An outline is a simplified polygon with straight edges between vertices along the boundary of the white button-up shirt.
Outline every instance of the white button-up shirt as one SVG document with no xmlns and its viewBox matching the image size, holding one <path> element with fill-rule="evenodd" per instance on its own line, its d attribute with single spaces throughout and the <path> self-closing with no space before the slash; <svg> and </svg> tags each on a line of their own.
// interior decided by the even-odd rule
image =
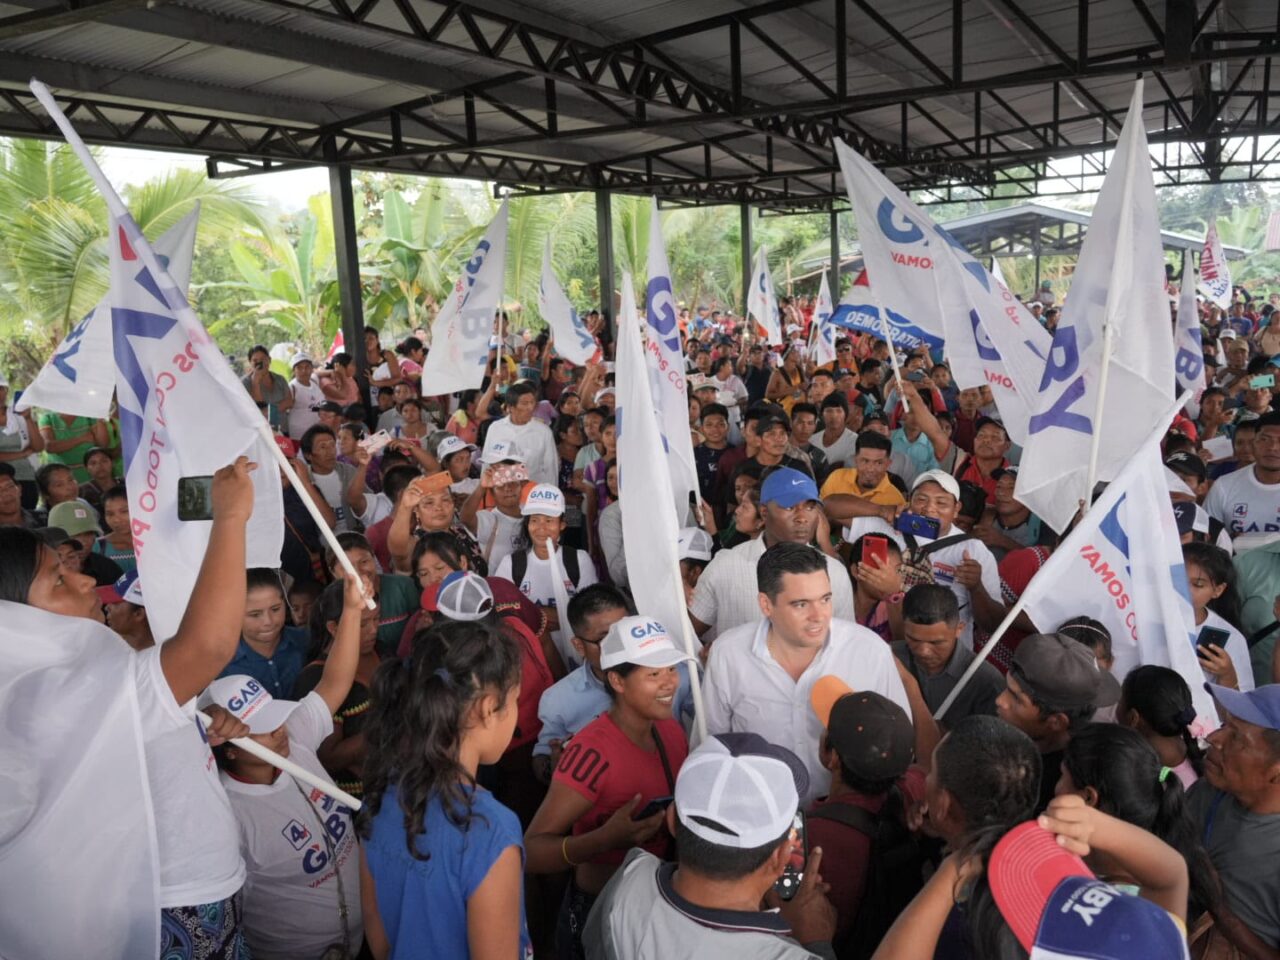
<svg viewBox="0 0 1280 960">
<path fill-rule="evenodd" d="M 889 645 L 874 633 L 852 621 L 833 618 L 828 638 L 808 668 L 796 682 L 774 658 L 767 645 L 770 621 L 762 619 L 723 633 L 712 646 L 703 686 L 704 705 L 708 733 L 754 732 L 773 744 L 789 748 L 805 765 L 811 782 L 808 794 L 800 799 L 802 807 L 829 791 L 830 775 L 820 762 L 818 751 L 823 728 L 810 703 L 810 692 L 819 677 L 835 675 L 855 691 L 874 691 L 899 704 L 911 716 L 910 706 Z"/>
<path fill-rule="evenodd" d="M 701 639 L 708 641 L 744 624 L 753 624 L 761 619 L 756 566 L 766 547 L 763 535 L 731 549 L 722 550 L 714 556 L 699 578 L 689 609 L 691 615 L 712 628 Z M 825 556 L 831 585 L 833 617 L 855 620 L 852 582 L 845 567 L 833 557 Z"/>
</svg>

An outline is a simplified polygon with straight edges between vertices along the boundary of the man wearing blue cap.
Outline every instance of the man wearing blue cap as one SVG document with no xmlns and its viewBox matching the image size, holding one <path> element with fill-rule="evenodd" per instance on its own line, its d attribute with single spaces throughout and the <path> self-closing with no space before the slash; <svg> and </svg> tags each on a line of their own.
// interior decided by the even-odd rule
<svg viewBox="0 0 1280 960">
<path fill-rule="evenodd" d="M 1280 861 L 1280 685 L 1268 685 L 1246 692 L 1206 683 L 1207 688 L 1226 715 L 1223 725 L 1208 738 L 1210 746 L 1205 761 L 1205 775 L 1188 793 L 1188 806 L 1202 841 L 1221 878 L 1227 910 L 1218 919 L 1219 930 L 1248 957 L 1274 957 L 1280 944 Z"/>
<path fill-rule="evenodd" d="M 760 497 L 765 526 L 761 535 L 732 549 L 720 551 L 702 573 L 689 606 L 693 626 L 701 637 L 714 629 L 713 637 L 740 625 L 758 622 L 761 618 L 756 587 L 756 564 L 767 548 L 779 542 L 813 544 L 822 507 L 816 482 L 807 473 L 787 467 L 779 467 L 768 473 L 761 488 Z M 830 579 L 834 617 L 855 621 L 852 586 L 847 570 L 837 558 L 825 554 Z"/>
</svg>

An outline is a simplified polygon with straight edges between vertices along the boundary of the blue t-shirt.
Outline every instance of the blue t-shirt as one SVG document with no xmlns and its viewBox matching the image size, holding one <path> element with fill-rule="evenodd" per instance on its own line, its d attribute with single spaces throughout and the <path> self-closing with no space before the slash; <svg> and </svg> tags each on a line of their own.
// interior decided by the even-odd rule
<svg viewBox="0 0 1280 960">
<path fill-rule="evenodd" d="M 420 957 L 465 958 L 470 956 L 467 923 L 467 900 L 476 891 L 502 853 L 511 845 L 520 848 L 523 863 L 522 831 L 517 816 L 481 787 L 475 791 L 470 824 L 464 830 L 449 819 L 438 796 L 432 796 L 425 811 L 425 832 L 416 838 L 416 850 L 430 858 L 422 861 L 411 856 L 406 844 L 403 815 L 393 786 L 384 795 L 365 848 L 367 863 L 374 881 L 379 914 L 391 947 L 391 959 Z M 521 922 L 521 958 L 532 958 L 532 948 L 526 926 L 522 893 L 520 906 Z"/>
<path fill-rule="evenodd" d="M 294 685 L 306 662 L 310 643 L 309 632 L 301 627 L 285 626 L 273 656 L 269 659 L 254 650 L 241 638 L 235 655 L 218 676 L 248 675 L 259 681 L 273 698 L 288 700 L 293 698 Z"/>
</svg>

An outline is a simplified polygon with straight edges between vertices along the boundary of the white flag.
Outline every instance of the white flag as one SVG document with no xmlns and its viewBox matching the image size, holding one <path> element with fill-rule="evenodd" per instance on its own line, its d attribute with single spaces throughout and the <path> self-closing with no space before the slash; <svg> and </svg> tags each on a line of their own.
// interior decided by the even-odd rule
<svg viewBox="0 0 1280 960">
<path fill-rule="evenodd" d="M 958 387 L 989 386 L 1007 431 L 1017 443 L 1025 442 L 1035 394 L 1052 338 L 1022 304 L 981 263 L 862 156 L 837 139 L 836 148 L 846 186 L 856 215 L 863 255 L 875 300 L 893 319 L 894 328 L 913 327 L 943 341 Z"/>
<path fill-rule="evenodd" d="M 677 546 L 680 525 L 669 472 L 664 467 L 663 442 L 653 411 L 654 405 L 629 273 L 624 273 L 617 333 L 616 382 L 617 455 L 624 548 L 631 587 L 638 613 L 659 619 L 673 635 L 679 636 L 686 615 L 683 583 L 680 575 Z"/>
<path fill-rule="evenodd" d="M 1007 289 L 1008 285 L 999 262 L 999 258 L 993 256 L 990 271 L 993 277 L 999 284 Z"/>
<path fill-rule="evenodd" d="M 72 415 L 103 419 L 109 415 L 112 397 L 116 386 L 114 364 L 111 360 L 112 344 L 109 298 L 105 298 L 70 331 L 15 405 L 15 409 L 41 408 Z M 156 254 L 165 263 L 178 288 L 185 294 L 189 285 L 199 212 L 198 207 L 163 234 L 154 244 Z"/>
<path fill-rule="evenodd" d="M 1200 289 L 1213 303 L 1226 310 L 1232 302 L 1232 284 L 1229 270 L 1216 227 L 1216 222 L 1210 222 L 1206 234 L 1200 262 Z"/>
<path fill-rule="evenodd" d="M 1092 440 L 1098 434 L 1097 481 L 1114 480 L 1154 421 L 1171 405 L 1175 381 L 1173 345 L 1160 230 L 1151 164 L 1142 117 L 1142 79 L 1137 80 L 1126 120 L 1092 217 L 1042 378 L 1017 481 L 1016 497 L 1059 532 L 1064 530 L 1077 510 L 1077 501 L 1085 496 Z M 1102 416 L 1097 409 L 1103 365 L 1110 360 Z M 1110 358 L 1103 358 L 1104 327 L 1110 324 L 1113 338 Z"/>
<path fill-rule="evenodd" d="M 581 367 L 599 355 L 599 345 L 571 304 L 552 267 L 550 237 L 545 244 L 539 292 L 539 311 L 549 325 L 553 336 L 555 351 L 570 363 Z"/>
<path fill-rule="evenodd" d="M 834 362 L 836 358 L 835 343 L 835 329 L 829 321 L 834 312 L 826 271 L 824 267 L 818 296 L 814 306 L 811 322 L 810 349 L 810 358 L 814 363 L 821 365 Z"/>
<path fill-rule="evenodd" d="M 1151 664 L 1174 668 L 1190 686 L 1197 715 L 1210 729 L 1218 725 L 1212 701 L 1203 687 L 1204 677 L 1196 655 L 1196 630 L 1179 539 L 1156 437 L 1145 439 L 1133 457 L 1032 580 L 1024 594 L 1027 614 L 1041 631 L 1050 631 L 1071 617 L 1087 614 L 1105 624 L 1112 638 L 1115 676 L 1122 678 L 1137 665 Z"/>
<path fill-rule="evenodd" d="M 490 340 L 495 324 L 495 317 L 501 305 L 505 272 L 508 225 L 508 205 L 505 199 L 433 322 L 430 348 L 423 366 L 422 378 L 424 394 L 435 395 L 480 388 L 485 375 Z"/>
<path fill-rule="evenodd" d="M 1195 273 L 1190 252 L 1184 250 L 1181 283 L 1175 330 L 1176 347 L 1175 366 L 1179 392 L 1190 390 L 1193 394 L 1192 402 L 1198 407 L 1200 396 L 1206 387 L 1202 337 L 1195 291 Z"/>
<path fill-rule="evenodd" d="M 679 519 L 683 522 L 688 512 L 689 496 L 699 490 L 699 486 L 689 426 L 689 404 L 685 378 L 685 365 L 668 262 L 665 251 L 657 202 L 655 198 L 652 203 L 647 270 L 645 360 L 649 373 L 654 409 L 664 447 Z"/>
<path fill-rule="evenodd" d="M 755 270 L 747 298 L 747 313 L 756 320 L 757 329 L 763 329 L 765 338 L 770 345 L 782 345 L 783 339 L 779 310 L 768 266 L 766 249 L 762 246 L 758 251 Z"/>
<path fill-rule="evenodd" d="M 0 601 L 0 720 L 6 729 L 0 743 L 0 876 L 6 877 L 0 903 L 0 956 L 11 958 L 58 957 L 159 957 L 160 912 L 157 840 L 143 747 L 134 676 L 134 652 L 102 623 L 52 614 L 28 605 Z"/>
</svg>

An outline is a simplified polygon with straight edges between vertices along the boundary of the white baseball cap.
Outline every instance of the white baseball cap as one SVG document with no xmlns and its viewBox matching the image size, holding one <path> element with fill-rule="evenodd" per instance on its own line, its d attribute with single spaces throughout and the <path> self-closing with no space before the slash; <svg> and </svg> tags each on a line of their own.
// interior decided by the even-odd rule
<svg viewBox="0 0 1280 960">
<path fill-rule="evenodd" d="M 542 483 L 527 488 L 521 498 L 520 510 L 522 516 L 530 516 L 539 515 L 553 517 L 562 517 L 565 512 L 565 500 L 562 491 L 554 485 Z"/>
<path fill-rule="evenodd" d="M 440 440 L 436 448 L 436 458 L 442 462 L 450 456 L 464 450 L 474 451 L 478 449 L 475 445 L 466 442 L 456 435 L 450 434 Z"/>
<path fill-rule="evenodd" d="M 685 759 L 676 780 L 674 802 L 678 819 L 692 833 L 715 846 L 752 850 L 781 840 L 794 823 L 801 793 L 807 792 L 809 779 L 802 762 L 789 750 L 769 743 L 755 733 L 729 733 L 710 737 Z"/>
<path fill-rule="evenodd" d="M 603 397 L 607 395 L 616 395 L 616 391 L 614 387 L 604 387 L 596 392 L 594 396 L 594 402 L 598 404 Z"/>
<path fill-rule="evenodd" d="M 291 369 L 304 362 L 314 364 L 314 360 L 306 354 L 299 352 L 301 353 L 294 354 L 290 362 L 290 367 Z"/>
<path fill-rule="evenodd" d="M 453 571 L 440 583 L 436 592 L 434 609 L 449 619 L 457 621 L 476 621 L 484 619 L 493 612 L 495 602 L 491 588 L 484 578 L 470 571 Z"/>
<path fill-rule="evenodd" d="M 688 559 L 692 560 L 711 561 L 713 551 L 713 542 L 711 536 L 705 531 L 698 527 L 685 527 L 680 530 L 678 536 L 678 559 L 683 560 Z"/>
<path fill-rule="evenodd" d="M 641 616 L 627 616 L 612 625 L 601 644 L 601 669 L 605 670 L 626 663 L 649 667 L 669 667 L 684 662 L 691 662 L 694 658 L 676 646 L 666 628 L 654 618 Z"/>
<path fill-rule="evenodd" d="M 213 705 L 218 705 L 249 726 L 250 733 L 258 735 L 271 733 L 283 725 L 299 704 L 295 701 L 276 700 L 255 678 L 245 675 L 233 675 L 217 679 L 211 683 L 199 700 L 199 706 L 203 708 Z"/>
<path fill-rule="evenodd" d="M 506 440 L 494 440 L 486 444 L 480 461 L 487 466 L 504 461 L 512 461 L 520 463 L 527 463 L 526 458 L 514 442 Z"/>
<path fill-rule="evenodd" d="M 941 470 L 929 470 L 917 476 L 911 486 L 912 493 L 923 484 L 929 482 L 935 483 L 949 493 L 958 501 L 960 500 L 960 489 L 957 480 L 951 475 Z"/>
</svg>

